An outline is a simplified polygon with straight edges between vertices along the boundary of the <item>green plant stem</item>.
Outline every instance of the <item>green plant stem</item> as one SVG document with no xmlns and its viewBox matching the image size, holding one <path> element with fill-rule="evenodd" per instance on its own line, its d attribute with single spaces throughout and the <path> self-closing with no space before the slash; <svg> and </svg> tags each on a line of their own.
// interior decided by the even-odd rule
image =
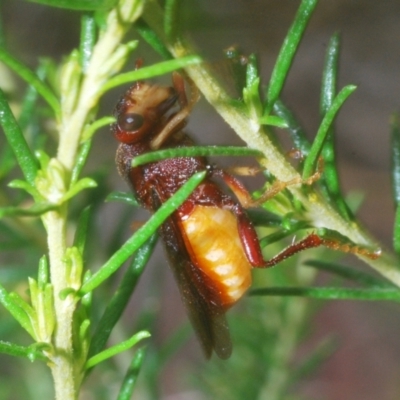
<svg viewBox="0 0 400 400">
<path fill-rule="evenodd" d="M 139 372 L 144 360 L 146 352 L 146 347 L 142 347 L 137 350 L 133 358 L 130 366 L 124 378 L 117 400 L 128 400 L 131 398 L 133 391 L 135 387 Z"/>
<path fill-rule="evenodd" d="M 81 41 L 80 52 L 80 63 L 83 71 L 85 72 L 91 57 L 92 52 L 95 41 L 96 31 L 96 27 L 95 20 L 93 16 L 88 14 L 84 14 L 81 19 L 81 38 L 80 43 Z"/>
<path fill-rule="evenodd" d="M 79 90 L 74 91 L 73 85 L 80 82 L 80 65 L 73 64 L 74 58 L 69 61 L 73 72 L 67 84 L 66 93 L 62 94 L 61 112 L 58 126 L 60 139 L 57 154 L 57 158 L 64 168 L 66 189 L 68 190 L 72 172 L 76 160 L 80 142 L 85 125 L 92 111 L 98 102 L 103 84 L 112 74 L 116 73 L 123 64 L 130 48 L 120 46 L 123 37 L 133 21 L 140 15 L 143 5 L 142 0 L 124 0 L 118 3 L 117 8 L 111 11 L 108 17 L 106 30 L 102 34 L 94 48 Z M 59 211 L 49 212 L 42 218 L 47 231 L 51 279 L 54 289 L 54 297 L 56 325 L 53 342 L 55 350 L 50 354 L 46 354 L 50 359 L 50 364 L 55 386 L 55 395 L 57 400 L 76 400 L 79 387 L 79 376 L 74 367 L 80 369 L 80 366 L 74 366 L 72 335 L 73 315 L 75 308 L 75 301 L 72 296 L 68 296 L 62 301 L 59 294 L 68 288 L 68 278 L 65 272 L 67 267 L 63 261 L 67 247 L 66 231 L 68 212 L 67 204 L 63 204 Z M 78 93 L 78 98 L 72 97 Z M 70 108 L 71 103 L 76 106 Z"/>
<path fill-rule="evenodd" d="M 317 0 L 302 0 L 296 15 L 294 24 L 293 23 L 283 44 L 273 71 L 267 93 L 268 107 L 267 112 L 269 113 L 272 109 L 275 102 L 278 99 L 294 57 L 303 34 L 309 20 L 318 2 Z"/>
<path fill-rule="evenodd" d="M 256 150 L 253 150 L 246 147 L 238 146 L 197 146 L 193 147 L 189 147 L 159 150 L 137 156 L 132 161 L 132 168 L 137 166 L 171 157 L 186 157 L 207 156 L 207 157 L 219 155 L 220 156 L 250 156 L 259 157 L 263 155 Z"/>
<path fill-rule="evenodd" d="M 89 114 L 98 102 L 102 86 L 108 79 L 113 72 L 117 72 L 118 68 L 118 60 L 115 59 L 115 54 L 125 34 L 129 28 L 131 23 L 139 16 L 144 3 L 140 0 L 126 0 L 121 2 L 119 6 L 110 12 L 107 22 L 107 28 L 93 49 L 92 56 L 88 64 L 85 76 L 82 83 L 79 98 L 76 106 L 72 114 L 67 116 L 61 121 L 59 126 L 60 136 L 60 141 L 58 149 L 58 158 L 67 170 L 71 171 L 74 164 L 81 134 Z M 114 56 L 116 65 L 109 65 Z M 127 20 L 121 20 L 121 16 L 126 17 L 128 15 Z"/>
<path fill-rule="evenodd" d="M 50 360 L 50 366 L 54 380 L 56 399 L 71 400 L 76 398 L 76 393 L 75 380 L 72 359 L 72 319 L 75 306 L 72 296 L 68 296 L 65 300 L 61 300 L 59 295 L 61 291 L 67 287 L 63 257 L 66 250 L 66 207 L 62 207 L 61 212 L 49 212 L 42 218 L 47 231 L 48 237 L 48 242 L 50 266 L 51 282 L 54 288 L 54 303 L 56 318 L 56 328 L 54 334 L 54 352 L 51 354 L 47 354 Z"/>
<path fill-rule="evenodd" d="M 333 101 L 331 106 L 324 116 L 320 126 L 314 140 L 308 155 L 304 164 L 303 173 L 303 178 L 306 179 L 312 176 L 316 168 L 321 152 L 330 130 L 333 121 L 337 113 L 340 109 L 343 103 L 347 98 L 356 88 L 354 85 L 348 85 L 341 90 L 338 94 Z"/>
<path fill-rule="evenodd" d="M 32 185 L 37 172 L 37 162 L 32 153 L 12 112 L 3 91 L 0 90 L 0 124 L 3 129 L 9 144 L 20 166 L 26 180 Z"/>
</svg>

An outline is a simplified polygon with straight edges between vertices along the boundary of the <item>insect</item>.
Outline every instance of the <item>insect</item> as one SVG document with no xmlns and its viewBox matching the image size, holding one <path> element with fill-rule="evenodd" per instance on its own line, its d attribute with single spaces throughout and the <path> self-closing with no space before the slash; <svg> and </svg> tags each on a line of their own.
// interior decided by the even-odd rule
<svg viewBox="0 0 400 400">
<path fill-rule="evenodd" d="M 301 241 L 290 246 L 269 261 L 263 259 L 256 232 L 241 203 L 250 204 L 252 199 L 239 180 L 226 172 L 209 164 L 205 157 L 182 157 L 166 159 L 132 168 L 131 164 L 134 157 L 158 149 L 191 146 L 195 143 L 182 130 L 196 98 L 187 101 L 184 78 L 176 72 L 173 76 L 173 86 L 166 87 L 140 81 L 134 83 L 117 104 L 115 111 L 116 122 L 111 129 L 120 144 L 117 151 L 116 160 L 119 173 L 129 184 L 140 203 L 151 212 L 155 211 L 169 198 L 196 172 L 207 171 L 207 177 L 161 227 L 160 232 L 190 320 L 195 330 L 207 358 L 214 352 L 222 359 L 228 358 L 233 350 L 225 315 L 226 311 L 242 297 L 251 284 L 251 268 L 256 267 L 270 267 L 301 250 L 321 245 L 325 241 L 313 233 Z M 215 177 L 222 178 L 241 202 L 224 193 L 214 181 Z"/>
</svg>

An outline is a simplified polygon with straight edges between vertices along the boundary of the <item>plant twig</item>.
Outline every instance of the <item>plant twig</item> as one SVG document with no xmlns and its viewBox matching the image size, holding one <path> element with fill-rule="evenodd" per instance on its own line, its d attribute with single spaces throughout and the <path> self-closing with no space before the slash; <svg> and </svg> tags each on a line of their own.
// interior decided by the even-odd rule
<svg viewBox="0 0 400 400">
<path fill-rule="evenodd" d="M 299 174 L 272 142 L 258 121 L 250 118 L 243 107 L 238 107 L 233 104 L 229 96 L 207 66 L 202 64 L 185 67 L 186 72 L 200 90 L 205 98 L 235 131 L 241 139 L 245 141 L 250 148 L 259 150 L 265 155 L 260 164 L 279 180 L 285 183 L 294 179 L 301 179 Z M 287 188 L 293 195 L 305 208 L 307 217 L 314 226 L 321 226 L 337 232 L 362 246 L 379 249 L 377 242 L 358 225 L 347 221 L 339 215 L 317 191 L 311 191 L 304 193 L 300 185 L 292 185 Z M 397 262 L 392 254 L 386 253 L 374 260 L 358 256 L 378 272 L 398 286 L 400 286 L 400 271 L 397 267 Z M 157 32 L 157 27 L 161 26 L 162 13 L 152 2 L 152 7 L 147 7 L 144 17 L 147 23 Z M 195 53 L 190 44 L 183 40 L 168 45 L 170 52 L 176 57 L 184 57 Z M 160 32 L 160 38 L 165 37 Z"/>
</svg>

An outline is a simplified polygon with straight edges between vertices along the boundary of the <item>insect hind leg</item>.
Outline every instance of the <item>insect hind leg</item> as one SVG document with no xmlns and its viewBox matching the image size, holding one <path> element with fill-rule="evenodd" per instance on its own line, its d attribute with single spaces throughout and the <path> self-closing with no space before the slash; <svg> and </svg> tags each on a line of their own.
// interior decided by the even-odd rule
<svg viewBox="0 0 400 400">
<path fill-rule="evenodd" d="M 314 233 L 311 233 L 303 239 L 301 241 L 293 243 L 285 248 L 285 249 L 272 258 L 268 260 L 264 260 L 264 262 L 262 265 L 254 266 L 257 268 L 267 268 L 272 267 L 279 263 L 296 254 L 304 250 L 313 248 L 318 247 L 324 244 L 324 240 L 319 236 Z"/>
<path fill-rule="evenodd" d="M 313 232 L 309 234 L 303 239 L 290 245 L 275 256 L 268 260 L 264 260 L 255 231 L 243 208 L 256 207 L 273 197 L 288 186 L 295 184 L 303 184 L 310 185 L 320 178 L 322 170 L 322 163 L 320 161 L 317 172 L 304 181 L 301 177 L 295 178 L 287 182 L 277 181 L 258 199 L 254 200 L 241 182 L 229 173 L 221 169 L 212 169 L 211 174 L 222 178 L 227 185 L 234 193 L 240 203 L 232 209 L 237 218 L 239 234 L 245 253 L 251 265 L 256 268 L 269 268 L 304 250 L 322 246 L 347 253 L 351 253 L 367 257 L 373 259 L 379 257 L 379 251 L 374 251 L 358 245 L 330 235 L 318 234 Z"/>
<path fill-rule="evenodd" d="M 303 239 L 288 246 L 282 251 L 272 258 L 264 261 L 264 263 L 257 266 L 255 265 L 256 268 L 269 268 L 304 250 L 315 248 L 321 246 L 334 250 L 366 257 L 373 260 L 379 257 L 381 253 L 380 249 L 373 250 L 347 241 L 343 241 L 332 236 L 319 234 L 312 232 Z"/>
<path fill-rule="evenodd" d="M 288 187 L 294 185 L 302 184 L 311 185 L 321 177 L 322 169 L 319 167 L 315 173 L 309 179 L 303 179 L 299 176 L 285 182 L 278 180 L 275 181 L 270 188 L 263 193 L 258 199 L 254 199 L 242 183 L 228 171 L 217 168 L 211 170 L 212 175 L 222 178 L 226 185 L 230 188 L 237 198 L 240 204 L 245 208 L 249 208 L 258 207 Z M 243 175 L 254 175 L 260 171 L 256 168 L 236 167 L 230 170 L 234 172 L 237 171 Z"/>
</svg>

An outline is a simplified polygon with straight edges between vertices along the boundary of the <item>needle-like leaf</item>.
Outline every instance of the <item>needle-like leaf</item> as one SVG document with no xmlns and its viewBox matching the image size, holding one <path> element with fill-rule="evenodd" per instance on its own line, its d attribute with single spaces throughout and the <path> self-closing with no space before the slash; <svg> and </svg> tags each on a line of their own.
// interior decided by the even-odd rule
<svg viewBox="0 0 400 400">
<path fill-rule="evenodd" d="M 148 222 L 137 231 L 95 274 L 84 283 L 80 291 L 82 295 L 91 291 L 98 286 L 111 275 L 140 247 L 146 242 L 155 231 L 174 210 L 181 205 L 195 188 L 204 178 L 206 174 L 205 172 L 200 172 L 193 175 L 171 198 L 166 201 L 154 215 L 150 218 Z"/>
</svg>

